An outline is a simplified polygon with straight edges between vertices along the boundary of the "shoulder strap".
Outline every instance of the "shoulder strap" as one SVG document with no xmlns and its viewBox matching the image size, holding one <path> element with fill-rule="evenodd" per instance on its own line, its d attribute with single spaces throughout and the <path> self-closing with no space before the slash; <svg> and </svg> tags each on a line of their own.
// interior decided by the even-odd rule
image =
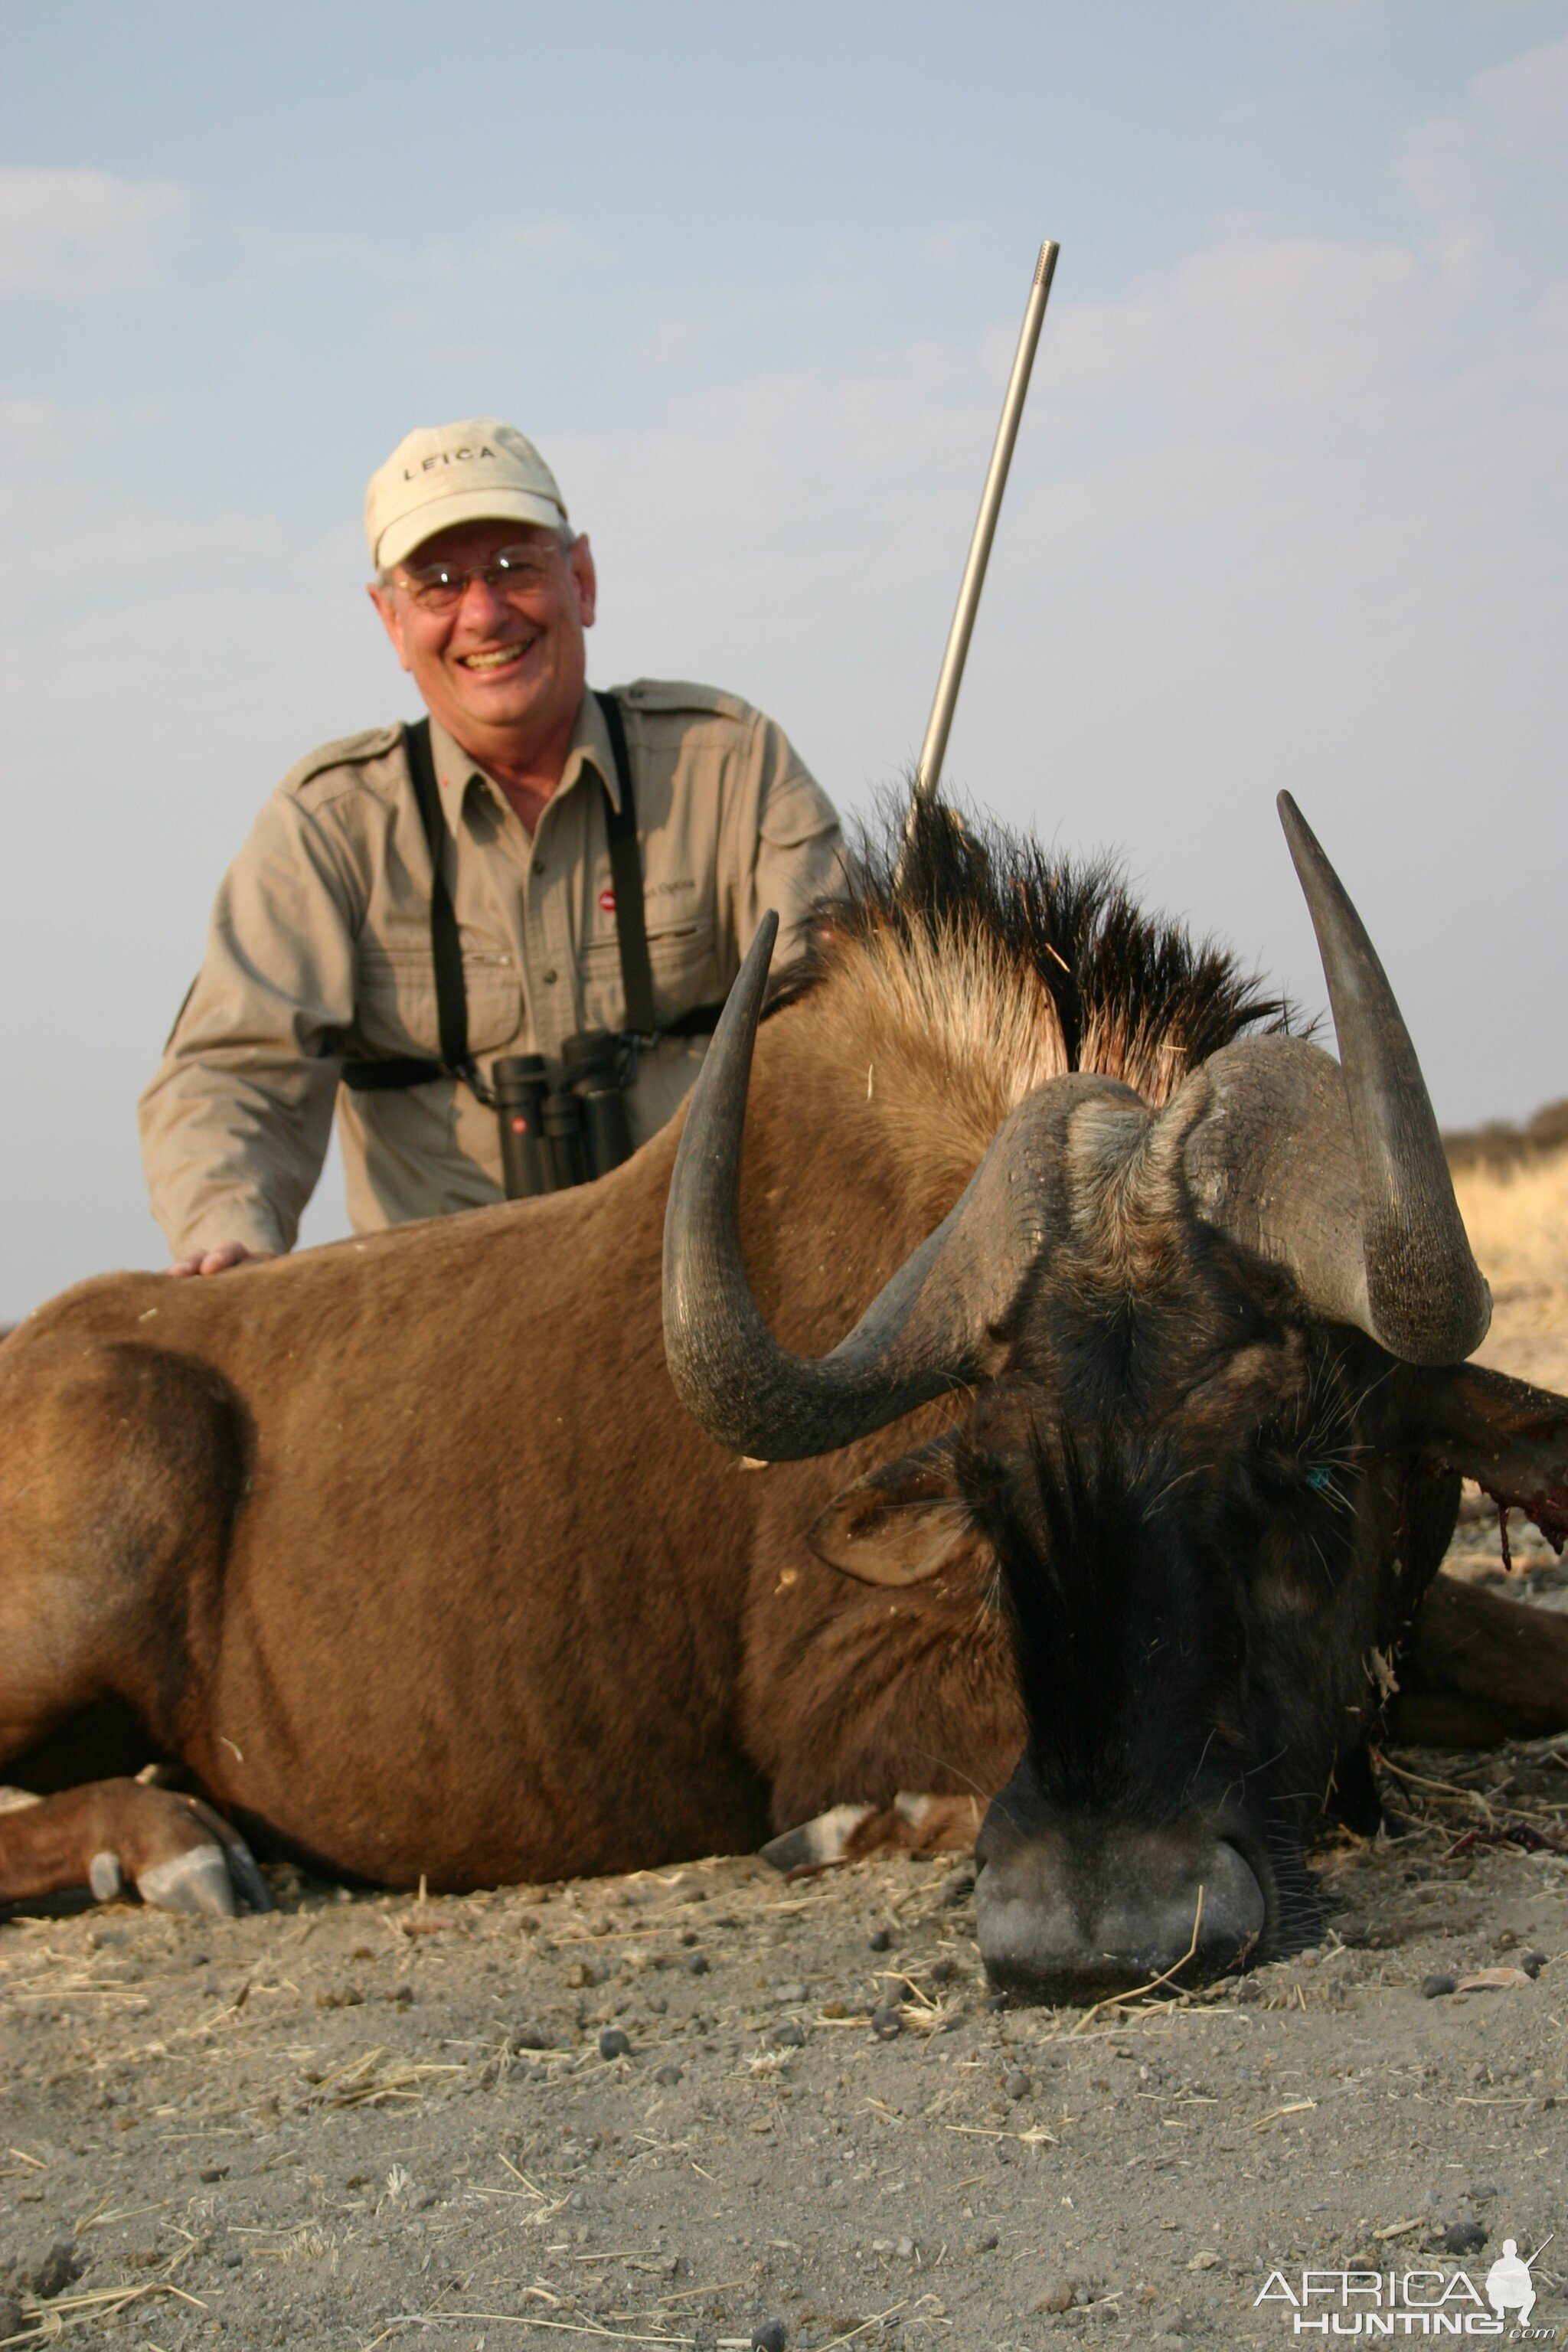
<svg viewBox="0 0 1568 2352">
<path fill-rule="evenodd" d="M 652 1034 L 656 1027 L 651 970 L 646 927 L 643 871 L 638 840 L 634 785 L 623 714 L 614 695 L 595 691 L 595 698 L 611 739 L 620 799 L 618 811 L 606 793 L 606 824 L 627 1032 L 646 1036 Z"/>
<path fill-rule="evenodd" d="M 464 1073 L 468 1060 L 468 1017 L 459 930 L 451 897 L 445 879 L 443 856 L 446 831 L 433 761 L 428 719 L 409 726 L 406 730 L 406 751 L 419 812 L 432 863 L 431 939 L 442 1068 L 452 1074 Z"/>
<path fill-rule="evenodd" d="M 441 1064 L 405 1059 L 349 1064 L 343 1079 L 355 1092 L 404 1088 L 444 1076 L 462 1076 L 486 1102 L 492 1097 L 468 1066 L 467 1003 L 458 925 L 444 873 L 445 820 L 441 810 L 426 719 L 405 728 L 406 751 L 414 789 L 432 865 L 431 938 Z M 621 806 L 605 794 L 607 832 L 627 1031 L 651 1036 L 656 1024 L 634 786 L 623 715 L 614 695 L 595 692 L 611 740 Z M 717 1016 L 717 1008 L 702 1008 L 667 1027 L 675 1035 L 707 1034 Z"/>
</svg>

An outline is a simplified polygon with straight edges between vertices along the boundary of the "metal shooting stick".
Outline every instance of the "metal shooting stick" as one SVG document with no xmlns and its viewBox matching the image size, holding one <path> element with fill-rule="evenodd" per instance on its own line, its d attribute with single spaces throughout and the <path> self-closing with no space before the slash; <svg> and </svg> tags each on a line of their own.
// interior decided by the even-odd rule
<svg viewBox="0 0 1568 2352">
<path fill-rule="evenodd" d="M 905 840 L 910 839 L 919 811 L 934 798 L 1036 352 L 1059 247 L 1048 239 L 1041 247 L 961 585 L 918 765 Z"/>
</svg>

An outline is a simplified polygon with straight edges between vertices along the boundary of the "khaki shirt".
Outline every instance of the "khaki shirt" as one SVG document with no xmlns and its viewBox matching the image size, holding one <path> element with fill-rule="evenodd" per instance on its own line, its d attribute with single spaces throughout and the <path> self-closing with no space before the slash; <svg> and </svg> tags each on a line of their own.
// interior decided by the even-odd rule
<svg viewBox="0 0 1568 2352">
<path fill-rule="evenodd" d="M 268 802 L 216 896 L 204 961 L 140 1108 L 143 1163 L 153 1212 L 177 1256 L 234 1240 L 265 1253 L 289 1250 L 322 1164 L 335 1104 L 353 1224 L 362 1232 L 504 1198 L 496 1115 L 460 1083 L 444 1078 L 407 1089 L 354 1093 L 339 1086 L 344 1060 L 440 1055 L 430 936 L 430 864 L 399 725 L 329 744 L 297 767 Z M 837 880 L 840 835 L 835 811 L 775 724 L 741 700 L 706 687 L 644 680 L 616 690 L 625 714 L 645 869 L 646 919 L 657 1013 L 662 1023 L 722 1000 L 765 910 L 781 917 L 775 970 L 800 953 L 808 907 Z M 443 860 L 463 945 L 470 1052 L 479 1059 L 529 1051 L 557 1058 L 563 1040 L 582 1030 L 626 1025 L 603 792 L 618 798 L 611 744 L 595 700 L 585 693 L 563 774 L 531 839 L 502 793 L 434 722 L 431 746 L 447 830 Z M 668 1119 L 694 1079 L 707 1040 L 664 1039 L 643 1057 L 626 1107 L 638 1144 Z"/>
</svg>

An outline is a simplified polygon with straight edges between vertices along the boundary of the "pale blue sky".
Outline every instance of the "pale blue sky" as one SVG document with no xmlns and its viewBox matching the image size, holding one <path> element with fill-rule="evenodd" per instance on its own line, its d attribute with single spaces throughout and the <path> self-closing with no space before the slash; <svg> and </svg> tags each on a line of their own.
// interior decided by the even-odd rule
<svg viewBox="0 0 1568 2352">
<path fill-rule="evenodd" d="M 849 810 L 917 747 L 1037 240 L 1058 236 L 1063 256 L 949 763 L 971 795 L 1071 846 L 1119 845 L 1150 897 L 1232 940 L 1315 1003 L 1322 992 L 1271 803 L 1289 783 L 1335 855 L 1385 954 L 1446 1120 L 1523 1112 L 1568 1088 L 1563 793 L 1568 688 L 1568 7 L 1535 0 L 1038 5 L 625 6 L 108 5 L 0 0 L 1 654 L 10 817 L 0 912 L 6 1115 L 1 1318 L 81 1275 L 163 1255 L 140 1188 L 132 1105 L 198 955 L 210 894 L 260 799 L 305 750 L 410 707 L 363 595 L 363 480 L 412 425 L 500 412 L 540 440 L 598 551 L 605 593 L 594 676 L 680 675 L 724 683 L 771 709 Z M 331 1173 L 310 1230 L 342 1227 Z"/>
</svg>

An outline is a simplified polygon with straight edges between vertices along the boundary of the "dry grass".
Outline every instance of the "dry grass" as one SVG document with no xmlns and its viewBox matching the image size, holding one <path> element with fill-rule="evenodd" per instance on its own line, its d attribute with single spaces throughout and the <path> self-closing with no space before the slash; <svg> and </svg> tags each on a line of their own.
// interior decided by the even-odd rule
<svg viewBox="0 0 1568 2352">
<path fill-rule="evenodd" d="M 1490 1331 L 1478 1356 L 1482 1362 L 1545 1386 L 1568 1392 L 1568 1150 L 1500 1169 L 1478 1163 L 1456 1172 L 1455 1190 L 1476 1255 L 1494 1291 L 1494 1317 Z"/>
</svg>

